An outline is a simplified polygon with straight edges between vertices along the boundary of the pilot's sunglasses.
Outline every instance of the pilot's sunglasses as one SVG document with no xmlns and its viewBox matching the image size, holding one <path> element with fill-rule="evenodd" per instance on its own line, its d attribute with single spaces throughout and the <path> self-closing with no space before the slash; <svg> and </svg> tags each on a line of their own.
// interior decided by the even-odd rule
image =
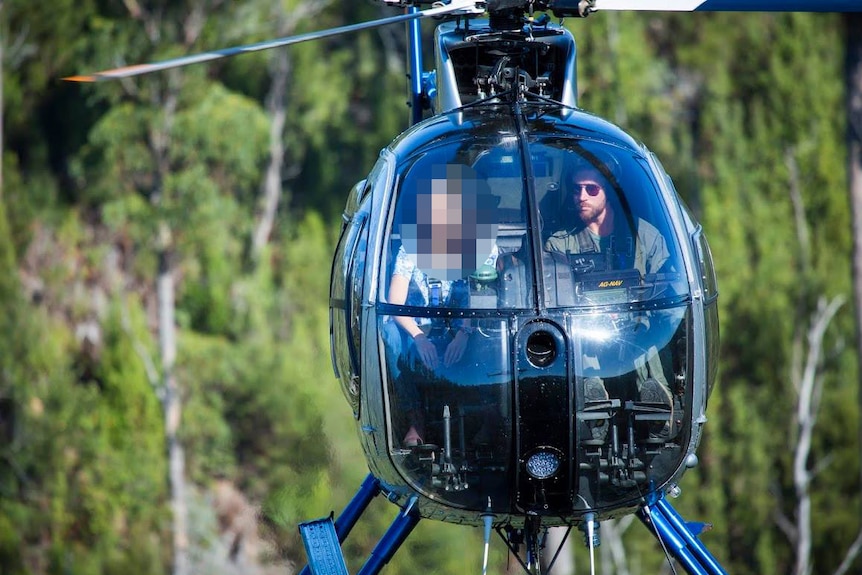
<svg viewBox="0 0 862 575">
<path fill-rule="evenodd" d="M 589 196 L 594 196 L 598 195 L 599 191 L 602 189 L 600 185 L 593 183 L 577 183 L 575 184 L 577 191 L 585 190 Z"/>
</svg>

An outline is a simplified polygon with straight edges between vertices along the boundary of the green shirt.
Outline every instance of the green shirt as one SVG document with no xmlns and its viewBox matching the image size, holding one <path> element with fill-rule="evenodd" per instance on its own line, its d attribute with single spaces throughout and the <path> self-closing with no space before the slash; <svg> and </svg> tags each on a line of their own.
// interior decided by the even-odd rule
<svg viewBox="0 0 862 575">
<path fill-rule="evenodd" d="M 642 219 L 638 219 L 634 258 L 632 267 L 636 269 L 643 275 L 657 273 L 667 261 L 670 256 L 666 241 L 660 233 L 654 226 Z M 545 243 L 545 250 L 568 254 L 595 253 L 601 253 L 608 248 L 610 236 L 601 237 L 586 228 L 576 228 L 569 230 L 561 230 L 554 233 Z"/>
</svg>

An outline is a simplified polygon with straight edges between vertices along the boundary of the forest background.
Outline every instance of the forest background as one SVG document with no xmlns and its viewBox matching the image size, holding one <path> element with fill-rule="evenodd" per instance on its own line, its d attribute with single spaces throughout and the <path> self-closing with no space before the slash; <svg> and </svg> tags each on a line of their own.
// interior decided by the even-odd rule
<svg viewBox="0 0 862 575">
<path fill-rule="evenodd" d="M 341 509 L 367 472 L 347 406 L 330 368 L 327 305 L 329 266 L 347 190 L 370 170 L 380 149 L 407 124 L 403 27 L 395 26 L 129 81 L 85 86 L 61 82 L 63 76 L 271 38 L 392 14 L 372 2 L 321 0 L 51 0 L 0 0 L 3 146 L 0 197 L 0 574 L 291 573 L 304 562 L 296 523 Z M 715 524 L 702 538 L 731 574 L 859 572 L 860 492 L 859 383 L 851 293 L 851 231 L 845 138 L 844 21 L 836 14 L 597 14 L 584 21 L 566 21 L 580 43 L 580 105 L 621 125 L 655 150 L 711 238 L 720 285 L 722 360 L 698 467 L 685 475 L 676 505 L 686 517 Z M 384 572 L 446 574 L 480 569 L 479 532 L 424 521 Z M 600 573 L 670 573 L 661 551 L 645 530 L 623 520 L 606 526 Z M 396 508 L 378 500 L 344 547 L 352 572 L 391 520 Z M 500 542 L 492 559 L 497 572 L 507 569 Z M 582 545 L 573 545 L 579 570 L 587 561 Z M 177 539 L 177 504 L 183 509 L 183 533 Z"/>
</svg>

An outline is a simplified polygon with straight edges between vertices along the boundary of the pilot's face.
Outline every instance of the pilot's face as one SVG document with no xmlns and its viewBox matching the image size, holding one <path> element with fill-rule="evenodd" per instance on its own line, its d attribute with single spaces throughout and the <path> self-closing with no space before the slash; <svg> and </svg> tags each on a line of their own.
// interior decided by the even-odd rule
<svg viewBox="0 0 862 575">
<path fill-rule="evenodd" d="M 607 209 L 607 198 L 604 186 L 604 178 L 597 172 L 593 170 L 583 170 L 576 173 L 573 182 L 573 198 L 582 220 L 586 225 L 598 220 Z"/>
</svg>

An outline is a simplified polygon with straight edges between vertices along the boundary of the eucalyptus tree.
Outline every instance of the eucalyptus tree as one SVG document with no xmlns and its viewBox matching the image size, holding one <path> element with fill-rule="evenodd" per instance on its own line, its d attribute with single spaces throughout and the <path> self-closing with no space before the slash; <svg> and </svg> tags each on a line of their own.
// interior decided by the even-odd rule
<svg viewBox="0 0 862 575">
<path fill-rule="evenodd" d="M 680 62 L 699 64 L 704 80 L 697 123 L 698 173 L 704 224 L 716 249 L 716 262 L 722 289 L 723 355 L 721 386 L 710 412 L 719 420 L 708 441 L 717 448 L 717 461 L 737 471 L 720 479 L 728 496 L 725 521 L 733 572 L 789 572 L 805 553 L 801 535 L 811 528 L 812 561 L 818 572 L 828 572 L 841 559 L 827 549 L 846 548 L 858 528 L 838 500 L 859 498 L 843 479 L 853 466 L 821 468 L 813 482 L 805 463 L 835 457 L 854 446 L 833 443 L 837 423 L 836 410 L 852 390 L 847 384 L 852 369 L 847 351 L 834 351 L 834 345 L 850 327 L 845 318 L 837 317 L 822 343 L 825 363 L 812 362 L 825 389 L 819 428 L 813 430 L 811 412 L 797 409 L 807 401 L 801 375 L 801 342 L 821 299 L 835 301 L 849 291 L 850 222 L 846 210 L 842 118 L 834 112 L 842 102 L 840 21 L 834 16 L 790 14 L 745 16 L 731 15 L 702 20 L 700 44 L 675 52 Z M 810 496 L 820 515 L 844 516 L 841 525 L 818 522 L 806 526 L 805 501 Z M 804 349 L 815 350 L 817 341 L 809 339 Z M 811 439 L 810 457 L 801 457 Z M 725 53 L 715 49 L 718 45 L 730 47 Z M 719 469 L 711 469 L 710 475 L 722 475 Z"/>
<path fill-rule="evenodd" d="M 723 345 L 720 382 L 711 400 L 700 465 L 686 476 L 679 506 L 686 516 L 702 516 L 716 525 L 704 539 L 733 572 L 789 572 L 799 547 L 786 520 L 801 527 L 805 519 L 797 513 L 808 496 L 819 510 L 811 525 L 812 560 L 820 573 L 835 567 L 842 557 L 827 553 L 827 540 L 845 550 L 859 527 L 857 518 L 837 502 L 843 498 L 858 501 L 858 491 L 845 478 L 858 475 L 858 465 L 849 454 L 859 447 L 835 441 L 840 419 L 858 420 L 858 410 L 848 408 L 848 376 L 856 370 L 852 354 L 832 348 L 850 328 L 844 313 L 835 318 L 823 342 L 824 362 L 817 368 L 825 388 L 819 424 L 812 432 L 811 461 L 833 461 L 806 482 L 799 473 L 794 481 L 792 453 L 808 441 L 796 442 L 797 411 L 798 345 L 822 296 L 829 300 L 850 290 L 846 264 L 850 241 L 844 186 L 841 104 L 841 32 L 839 19 L 833 15 L 701 14 L 669 15 L 621 15 L 603 20 L 601 13 L 571 25 L 579 40 L 580 102 L 586 108 L 622 122 L 658 153 L 685 199 L 703 223 L 714 249 L 721 293 Z M 641 557 L 646 544 L 635 531 L 624 535 L 629 558 Z M 798 169 L 798 200 L 793 200 L 790 156 Z M 796 233 L 800 222 L 807 224 L 809 248 L 799 244 Z M 801 273 L 806 256 L 812 261 L 810 273 Z"/>
<path fill-rule="evenodd" d="M 125 226 L 140 246 L 155 290 L 144 295 L 154 301 L 158 350 L 153 385 L 163 408 L 173 519 L 173 572 L 179 575 L 189 573 L 188 499 L 185 457 L 181 436 L 183 391 L 176 373 L 178 276 L 194 258 L 207 257 L 207 251 L 195 252 L 194 248 L 203 246 L 202 235 L 213 232 L 216 224 L 237 225 L 217 220 L 225 215 L 215 210 L 235 211 L 234 195 L 256 183 L 256 173 L 264 148 L 266 121 L 257 103 L 228 92 L 203 78 L 203 71 L 173 71 L 136 81 L 126 81 L 111 89 L 116 98 L 90 134 L 90 147 L 82 162 L 89 192 L 104 201 L 105 218 L 115 226 Z M 211 11 L 217 10 L 219 2 L 194 1 L 143 4 L 130 0 L 124 4 L 129 12 L 115 14 L 101 40 L 114 49 L 101 51 L 102 58 L 91 65 L 105 65 L 124 58 L 152 59 L 195 48 Z M 209 243 L 209 255 L 219 257 L 211 251 L 225 245 Z"/>
</svg>

